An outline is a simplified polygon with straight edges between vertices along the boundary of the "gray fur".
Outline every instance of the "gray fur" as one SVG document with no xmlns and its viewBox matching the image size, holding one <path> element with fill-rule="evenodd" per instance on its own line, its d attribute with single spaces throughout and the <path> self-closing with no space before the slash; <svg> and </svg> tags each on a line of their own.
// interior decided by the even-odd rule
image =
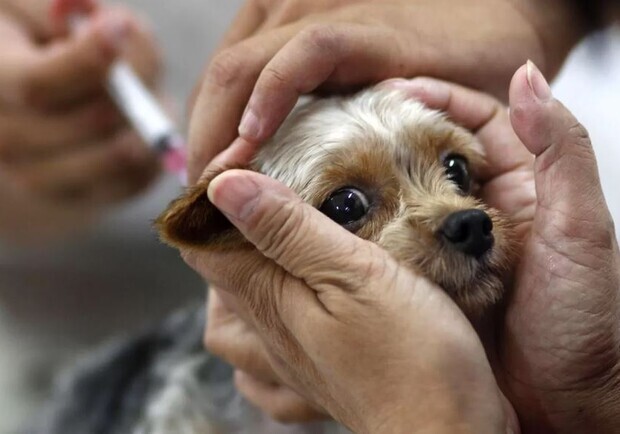
<svg viewBox="0 0 620 434">
<path fill-rule="evenodd" d="M 333 423 L 319 423 L 304 425 L 282 425 L 270 420 L 249 404 L 236 392 L 232 380 L 233 368 L 204 350 L 202 337 L 205 322 L 204 303 L 177 312 L 159 326 L 129 340 L 112 343 L 93 353 L 62 375 L 48 407 L 33 433 L 38 434 L 238 434 L 262 433 L 267 434 L 325 434 L 347 432 Z"/>
</svg>

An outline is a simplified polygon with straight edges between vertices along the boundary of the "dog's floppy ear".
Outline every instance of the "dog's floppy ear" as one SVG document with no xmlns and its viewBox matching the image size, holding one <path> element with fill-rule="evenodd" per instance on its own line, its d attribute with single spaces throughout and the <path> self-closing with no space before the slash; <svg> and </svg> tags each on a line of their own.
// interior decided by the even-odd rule
<svg viewBox="0 0 620 434">
<path fill-rule="evenodd" d="M 187 190 L 185 194 L 174 200 L 155 222 L 161 240 L 172 247 L 183 248 L 228 249 L 239 248 L 248 243 L 243 237 L 221 212 L 210 202 L 207 193 L 210 181 L 219 173 L 216 173 Z"/>
</svg>

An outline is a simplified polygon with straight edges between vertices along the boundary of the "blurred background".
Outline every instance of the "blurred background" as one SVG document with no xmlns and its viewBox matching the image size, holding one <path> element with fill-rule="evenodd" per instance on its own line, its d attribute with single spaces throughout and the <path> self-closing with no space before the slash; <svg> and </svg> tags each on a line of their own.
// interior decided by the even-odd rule
<svg viewBox="0 0 620 434">
<path fill-rule="evenodd" d="M 192 299 L 201 299 L 205 286 L 180 260 L 177 253 L 160 245 L 151 229 L 151 221 L 180 190 L 175 179 L 165 177 L 139 200 L 117 210 L 80 239 L 41 249 L 10 249 L 0 243 L 0 434 L 12 434 L 46 396 L 52 372 L 85 349 L 91 347 L 112 334 L 127 333 L 142 327 Z M 620 34 L 617 29 L 587 40 L 577 49 L 554 85 L 556 95 L 566 103 L 589 129 L 597 152 L 607 199 L 616 219 L 620 222 L 620 171 L 615 167 L 620 159 L 620 146 L 616 143 L 620 127 Z M 181 119 L 186 100 L 223 32 L 243 0 L 182 0 L 174 1 L 128 0 L 123 2 L 142 11 L 150 20 L 163 48 L 166 67 L 165 91 L 176 101 Z"/>
</svg>

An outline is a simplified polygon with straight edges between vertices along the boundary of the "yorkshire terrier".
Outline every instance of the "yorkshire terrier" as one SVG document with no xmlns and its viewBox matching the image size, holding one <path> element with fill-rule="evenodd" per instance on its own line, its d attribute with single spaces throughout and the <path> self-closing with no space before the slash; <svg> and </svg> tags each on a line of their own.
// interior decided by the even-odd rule
<svg viewBox="0 0 620 434">
<path fill-rule="evenodd" d="M 505 282 L 513 257 L 513 237 L 510 222 L 498 212 L 476 198 L 485 169 L 484 151 L 474 136 L 437 111 L 431 110 L 399 91 L 375 87 L 351 96 L 306 100 L 295 109 L 272 140 L 263 146 L 248 168 L 282 181 L 303 199 L 349 231 L 386 249 L 397 260 L 441 286 L 474 323 L 503 298 Z M 307 425 L 283 426 L 269 420 L 245 402 L 233 389 L 230 368 L 202 350 L 203 307 L 195 307 L 169 320 L 165 325 L 93 358 L 65 383 L 48 412 L 43 433 L 157 434 L 254 433 L 317 433 L 346 432 L 334 422 Z M 163 241 L 177 248 L 236 250 L 252 248 L 206 197 L 210 176 L 172 203 L 156 223 Z"/>
</svg>

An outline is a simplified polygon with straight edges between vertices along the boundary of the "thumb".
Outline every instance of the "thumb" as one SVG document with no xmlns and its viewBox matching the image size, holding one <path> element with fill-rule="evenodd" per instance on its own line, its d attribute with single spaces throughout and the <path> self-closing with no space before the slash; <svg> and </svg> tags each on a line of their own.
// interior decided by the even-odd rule
<svg viewBox="0 0 620 434">
<path fill-rule="evenodd" d="M 511 84 L 510 95 L 511 121 L 515 131 L 528 150 L 536 157 L 535 168 L 535 178 L 537 197 L 536 225 L 538 229 L 537 234 L 557 248 L 561 244 L 565 246 L 567 241 L 574 240 L 598 243 L 602 241 L 608 242 L 612 223 L 611 217 L 605 202 L 600 182 L 595 154 L 587 131 L 565 106 L 553 97 L 550 87 L 539 69 L 533 63 L 529 62 L 516 72 Z"/>
<path fill-rule="evenodd" d="M 313 289 L 319 291 L 325 288 L 337 286 L 346 290 L 360 289 L 371 275 L 382 275 L 387 253 L 371 243 L 354 236 L 312 207 L 304 202 L 289 189 L 280 183 L 266 176 L 253 172 L 237 170 L 231 170 L 215 178 L 210 184 L 208 194 L 211 201 L 264 256 L 274 261 L 292 275 L 303 280 Z"/>
</svg>

